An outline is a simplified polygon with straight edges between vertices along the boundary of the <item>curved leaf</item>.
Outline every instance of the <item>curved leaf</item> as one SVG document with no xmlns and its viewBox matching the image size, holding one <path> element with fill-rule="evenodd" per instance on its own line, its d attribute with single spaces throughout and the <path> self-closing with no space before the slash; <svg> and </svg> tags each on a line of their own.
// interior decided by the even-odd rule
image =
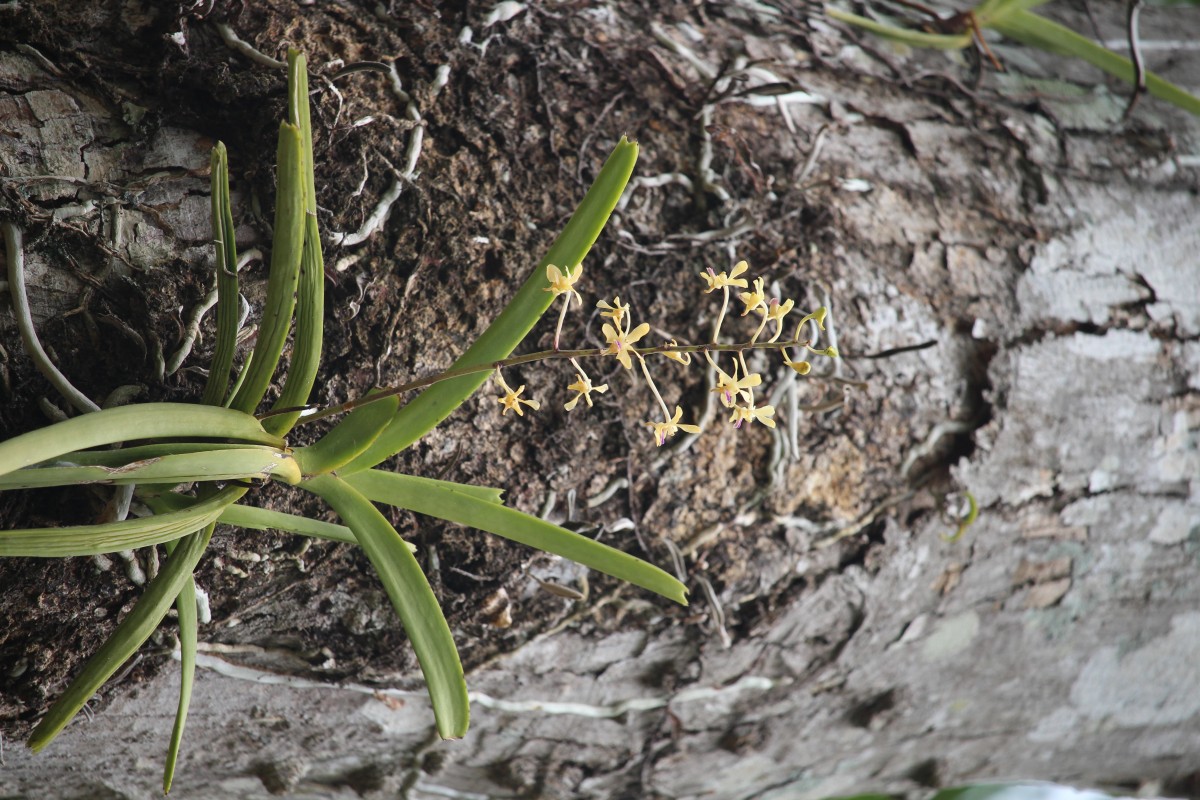
<svg viewBox="0 0 1200 800">
<path fill-rule="evenodd" d="M 146 403 L 111 408 L 73 418 L 17 436 L 0 444 L 0 475 L 41 462 L 57 458 L 68 452 L 121 442 L 166 437 L 232 439 L 267 445 L 282 446 L 284 441 L 264 431 L 257 419 L 248 414 L 224 408 L 180 403 Z"/>
<path fill-rule="evenodd" d="M 958 50 L 966 47 L 973 41 L 971 32 L 959 34 L 935 34 L 884 24 L 871 19 L 835 8 L 826 8 L 827 15 L 842 22 L 856 26 L 889 40 L 912 46 L 948 50 Z"/>
<path fill-rule="evenodd" d="M 481 500 L 459 485 L 377 470 L 370 470 L 349 476 L 345 480 L 369 499 L 483 530 L 540 550 L 556 554 L 656 593 L 686 606 L 686 587 L 664 571 L 640 559 L 546 521 L 510 508 Z"/>
<path fill-rule="evenodd" d="M 308 95 L 308 83 L 305 56 L 291 48 L 288 54 L 289 76 L 289 122 L 299 129 L 301 137 L 301 173 L 305 204 L 303 249 L 298 282 L 294 340 L 286 379 L 281 393 L 273 408 L 286 408 L 304 405 L 308 401 L 319 367 L 323 341 L 324 284 L 324 261 L 316 212 L 313 142 Z M 263 420 L 266 430 L 282 435 L 289 431 L 299 417 L 298 411 Z"/>
<path fill-rule="evenodd" d="M 992 24 L 993 28 L 1008 38 L 1055 53 L 1078 57 L 1130 84 L 1135 80 L 1135 71 L 1132 62 L 1066 27 L 1029 11 L 1017 11 Z M 1195 115 L 1200 115 L 1200 99 L 1147 70 L 1145 74 L 1146 89 L 1152 95 L 1175 105 Z"/>
<path fill-rule="evenodd" d="M 158 575 L 150 582 L 141 598 L 100 649 L 88 662 L 31 733 L 27 746 L 35 752 L 40 751 L 53 740 L 103 684 L 141 645 L 154 631 L 189 578 L 210 540 L 213 529 L 212 523 L 184 539 Z"/>
<path fill-rule="evenodd" d="M 213 149 L 211 159 L 211 189 L 212 223 L 216 257 L 217 310 L 216 315 L 216 343 L 202 399 L 205 405 L 222 405 L 228 389 L 230 373 L 235 352 L 240 308 L 239 298 L 235 233 L 230 201 L 227 152 L 224 144 L 220 141 Z"/>
<path fill-rule="evenodd" d="M 417 561 L 400 536 L 370 501 L 345 482 L 331 475 L 321 475 L 305 481 L 302 485 L 325 499 L 351 529 L 368 556 L 404 625 L 424 674 L 432 703 L 439 735 L 443 738 L 461 738 L 469 727 L 469 703 L 463 671 L 452 636 L 437 600 Z"/>
<path fill-rule="evenodd" d="M 245 494 L 246 489 L 241 487 L 228 487 L 209 498 L 178 511 L 108 523 L 80 526 L 8 530 L 0 531 L 0 556 L 59 557 L 91 555 L 160 544 L 180 538 L 216 521 L 224 509 Z"/>
<path fill-rule="evenodd" d="M 277 156 L 277 184 L 275 226 L 266 298 L 256 343 L 236 393 L 230 404 L 231 408 L 252 413 L 261 401 L 275 373 L 292 320 L 304 241 L 305 209 L 302 172 L 301 137 L 299 129 L 286 122 L 280 125 Z"/>
<path fill-rule="evenodd" d="M 253 447 L 215 450 L 130 460 L 117 466 L 57 466 L 25 468 L 0 476 L 0 490 L 95 483 L 117 485 L 144 483 L 178 484 L 199 481 L 214 481 L 277 478 L 291 484 L 297 484 L 301 478 L 299 466 L 290 454 L 275 448 Z M 128 451 L 118 450 L 112 452 L 118 454 Z"/>
<path fill-rule="evenodd" d="M 195 672 L 198 634 L 198 621 L 196 588 L 193 576 L 188 575 L 176 599 L 179 629 L 181 674 L 178 704 L 163 774 L 163 792 L 168 795 L 172 784 L 191 698 Z M 165 544 L 169 558 L 177 550 L 177 541 Z"/>
</svg>

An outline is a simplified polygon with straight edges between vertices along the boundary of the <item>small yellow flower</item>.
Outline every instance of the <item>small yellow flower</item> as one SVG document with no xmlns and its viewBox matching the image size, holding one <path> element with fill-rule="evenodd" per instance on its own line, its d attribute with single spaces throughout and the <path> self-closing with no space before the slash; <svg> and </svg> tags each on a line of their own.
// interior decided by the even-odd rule
<svg viewBox="0 0 1200 800">
<path fill-rule="evenodd" d="M 709 293 L 719 288 L 730 286 L 744 288 L 748 286 L 747 280 L 737 277 L 748 270 L 748 263 L 744 260 L 737 263 L 729 273 L 722 272 L 718 274 L 711 267 L 705 272 L 698 274 L 709 284 L 705 292 Z"/>
<path fill-rule="evenodd" d="M 608 391 L 608 384 L 603 384 L 594 388 L 589 378 L 576 372 L 577 381 L 568 386 L 568 390 L 579 393 L 566 403 L 564 407 L 569 411 L 574 409 L 581 398 L 585 400 L 589 408 L 593 406 L 593 402 L 590 397 L 590 392 L 604 393 Z"/>
<path fill-rule="evenodd" d="M 774 342 L 778 340 L 783 332 L 783 325 L 784 319 L 794 306 L 794 302 L 791 298 L 781 304 L 778 298 L 772 298 L 768 305 L 766 312 L 766 320 L 773 320 L 775 323 L 775 331 L 769 341 Z"/>
<path fill-rule="evenodd" d="M 747 421 L 758 421 L 770 428 L 776 428 L 776 423 L 772 418 L 775 411 L 774 407 L 769 405 L 758 407 L 734 407 L 734 411 L 730 421 L 733 422 L 735 427 L 740 429 L 743 423 Z"/>
<path fill-rule="evenodd" d="M 685 365 L 690 365 L 692 358 L 691 353 L 674 351 L 669 351 L 661 354 L 665 357 Z M 667 345 L 674 348 L 679 346 L 675 339 L 671 339 Z"/>
<path fill-rule="evenodd" d="M 760 277 L 754 280 L 754 290 L 751 292 L 743 292 L 738 294 L 745 306 L 741 316 L 745 316 L 752 311 L 761 309 L 765 312 L 767 309 L 764 290 L 764 279 Z"/>
<path fill-rule="evenodd" d="M 579 279 L 582 273 L 582 264 L 578 264 L 573 270 L 568 268 L 562 271 L 554 265 L 548 265 L 546 271 L 547 279 L 551 285 L 543 290 L 552 293 L 555 298 L 563 294 L 572 295 L 582 304 L 582 298 L 573 286 Z"/>
<path fill-rule="evenodd" d="M 612 305 L 603 300 L 597 302 L 597 308 L 601 309 L 601 316 L 611 318 L 613 322 L 618 328 L 622 327 L 625 314 L 629 307 L 621 303 L 619 296 L 615 297 Z"/>
<path fill-rule="evenodd" d="M 673 418 L 661 423 L 646 422 L 645 425 L 652 428 L 657 446 L 661 446 L 679 430 L 691 433 L 698 433 L 702 430 L 696 425 L 680 423 L 682 412 L 681 407 L 677 406 Z"/>
<path fill-rule="evenodd" d="M 527 400 L 520 397 L 527 386 L 522 385 L 514 391 L 506 384 L 498 368 L 493 375 L 505 394 L 496 400 L 503 406 L 502 416 L 506 415 L 509 410 L 515 411 L 518 416 L 523 416 L 524 412 L 520 404 L 526 405 L 535 411 L 541 407 L 539 402 L 531 399 Z"/>
<path fill-rule="evenodd" d="M 790 299 L 781 304 L 777 298 L 772 298 L 767 309 L 767 317 L 774 322 L 782 329 L 784 317 L 794 308 L 794 300 Z"/>
<path fill-rule="evenodd" d="M 738 366 L 735 362 L 735 368 L 732 376 L 717 367 L 718 379 L 717 385 L 710 391 L 718 393 L 724 406 L 728 408 L 733 407 L 737 396 L 741 396 L 748 401 L 749 395 L 745 390 L 761 385 L 761 376 L 757 373 L 752 373 L 739 380 L 736 376 L 738 372 Z"/>
<path fill-rule="evenodd" d="M 614 355 L 621 364 L 627 369 L 632 369 L 631 354 L 637 351 L 632 345 L 645 336 L 650 330 L 649 324 L 643 323 L 630 331 L 614 329 L 612 325 L 605 323 L 601 328 L 609 345 L 603 354 Z"/>
<path fill-rule="evenodd" d="M 784 363 L 800 375 L 807 375 L 811 370 L 811 363 L 806 361 L 797 361 L 795 362 L 788 360 L 785 355 Z"/>
</svg>

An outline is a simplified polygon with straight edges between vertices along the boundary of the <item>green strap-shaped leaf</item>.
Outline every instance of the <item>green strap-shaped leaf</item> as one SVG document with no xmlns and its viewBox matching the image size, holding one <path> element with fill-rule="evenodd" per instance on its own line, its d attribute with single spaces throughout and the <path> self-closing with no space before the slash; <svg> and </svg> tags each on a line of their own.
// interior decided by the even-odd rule
<svg viewBox="0 0 1200 800">
<path fill-rule="evenodd" d="M 1136 76 L 1132 62 L 1066 27 L 1028 11 L 1015 11 L 991 26 L 1005 36 L 1021 43 L 1056 53 L 1080 58 L 1118 78 L 1132 84 Z M 1195 115 L 1200 115 L 1200 99 L 1147 70 L 1145 74 L 1146 89 L 1152 95 L 1175 105 Z"/>
<path fill-rule="evenodd" d="M 292 320 L 304 241 L 305 215 L 300 130 L 287 122 L 280 125 L 277 156 L 277 184 L 275 226 L 266 298 L 257 339 L 249 364 L 243 370 L 245 376 L 230 404 L 231 408 L 250 413 L 254 412 L 264 395 L 276 370 Z"/>
<path fill-rule="evenodd" d="M 486 531 L 537 549 L 556 554 L 656 593 L 686 606 L 686 587 L 664 571 L 640 559 L 548 522 L 510 508 L 481 500 L 463 486 L 377 470 L 369 470 L 346 477 L 347 482 L 369 499 Z"/>
<path fill-rule="evenodd" d="M 989 27 L 993 22 L 1002 20 L 1011 14 L 1043 5 L 1050 0 L 983 0 L 974 10 L 975 18 L 982 27 Z"/>
<path fill-rule="evenodd" d="M 301 138 L 301 151 L 305 212 L 304 240 L 297 294 L 295 334 L 285 385 L 273 408 L 297 407 L 307 403 L 319 369 L 323 340 L 324 285 L 324 262 L 316 211 L 313 141 L 308 94 L 308 85 L 305 56 L 294 49 L 288 53 L 289 75 L 289 122 L 300 130 Z M 298 412 L 269 418 L 263 422 L 266 429 L 280 435 L 287 434 L 298 418 Z"/>
<path fill-rule="evenodd" d="M 889 40 L 916 47 L 950 50 L 963 49 L 971 43 L 972 36 L 970 32 L 959 34 L 933 34 L 885 24 L 863 16 L 835 8 L 826 8 L 826 12 L 829 16 L 842 22 L 862 28 Z"/>
<path fill-rule="evenodd" d="M 254 447 L 203 451 L 128 461 L 118 466 L 31 467 L 0 476 L 0 490 L 98 483 L 117 485 L 144 483 L 176 484 L 201 481 L 266 479 L 272 477 L 294 485 L 300 481 L 301 473 L 296 460 L 288 453 L 275 448 Z"/>
<path fill-rule="evenodd" d="M 63 729 L 109 677 L 144 643 L 161 621 L 195 568 L 211 537 L 214 525 L 210 524 L 184 538 L 160 573 L 149 583 L 139 601 L 50 709 L 30 735 L 28 746 L 35 752 L 42 750 Z"/>
<path fill-rule="evenodd" d="M 305 481 L 302 485 L 325 499 L 354 533 L 374 567 L 406 630 L 423 671 L 432 703 L 438 732 L 442 738 L 461 738 L 469 727 L 469 703 L 463 671 L 452 636 L 437 600 L 416 559 L 390 524 L 370 502 L 347 483 L 332 475 L 323 475 Z"/>
<path fill-rule="evenodd" d="M 305 477 L 334 471 L 363 453 L 378 437 L 396 413 L 400 400 L 393 395 L 378 402 L 366 404 L 350 412 L 331 430 L 312 445 L 296 448 L 293 455 Z"/>
<path fill-rule="evenodd" d="M 347 526 L 242 504 L 233 504 L 226 507 L 217 519 L 219 523 L 251 530 L 276 530 L 321 539 L 351 544 L 359 543 Z M 157 515 L 188 508 L 193 504 L 195 499 L 172 493 L 144 498 Z M 417 547 L 406 541 L 408 548 L 415 553 Z"/>
<path fill-rule="evenodd" d="M 198 620 L 196 586 L 192 575 L 188 575 L 176 599 L 179 629 L 181 673 L 178 706 L 163 774 L 163 791 L 165 795 L 170 791 L 179 754 L 194 682 L 198 635 Z M 166 543 L 169 558 L 177 550 L 177 542 Z"/>
<path fill-rule="evenodd" d="M 547 290 L 546 266 L 550 264 L 570 269 L 582 262 L 609 218 L 628 182 L 638 155 L 638 145 L 622 137 L 567 225 L 513 299 L 490 326 L 452 366 L 459 367 L 489 363 L 507 357 L 524 338 L 552 302 L 552 295 Z M 487 371 L 441 382 L 427 389 L 398 412 L 389 426 L 365 453 L 342 468 L 341 473 L 347 474 L 372 467 L 418 440 L 460 406 L 489 376 Z"/>
<path fill-rule="evenodd" d="M 206 405 L 221 406 L 227 395 L 230 374 L 236 348 L 239 316 L 239 297 L 235 233 L 230 200 L 227 152 L 224 143 L 218 142 L 212 151 L 211 162 L 211 189 L 212 225 L 216 256 L 217 311 L 216 316 L 216 343 L 202 401 Z"/>
<path fill-rule="evenodd" d="M 0 475 L 41 462 L 52 460 L 70 452 L 120 442 L 167 437 L 231 439 L 266 445 L 283 446 L 282 440 L 264 431 L 259 421 L 249 414 L 222 408 L 178 403 L 148 403 L 115 407 L 73 418 L 17 436 L 0 444 Z"/>
<path fill-rule="evenodd" d="M 224 508 L 239 499 L 247 490 L 241 487 L 228 487 L 209 498 L 177 511 L 108 523 L 79 526 L 8 530 L 0 531 L 0 556 L 49 557 L 63 557 L 91 555 L 160 544 L 180 538 L 216 520 Z"/>
<path fill-rule="evenodd" d="M 198 442 L 168 442 L 134 446 L 117 449 L 71 451 L 51 460 L 39 463 L 35 468 L 49 467 L 58 464 L 66 464 L 78 466 L 97 466 L 118 467 L 129 463 L 174 455 L 238 449 L 254 449 L 262 446 L 242 443 Z"/>
</svg>

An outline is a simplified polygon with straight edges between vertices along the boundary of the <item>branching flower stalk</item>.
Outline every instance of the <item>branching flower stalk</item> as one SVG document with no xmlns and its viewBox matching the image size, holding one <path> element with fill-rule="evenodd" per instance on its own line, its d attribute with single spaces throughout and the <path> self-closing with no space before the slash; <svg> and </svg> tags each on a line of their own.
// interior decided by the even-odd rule
<svg viewBox="0 0 1200 800">
<path fill-rule="evenodd" d="M 700 275 L 707 285 L 706 293 L 722 289 L 722 305 L 710 344 L 680 345 L 675 339 L 661 346 L 643 347 L 637 344 L 651 331 L 648 323 L 633 326 L 629 308 L 616 296 L 611 303 L 602 299 L 595 306 L 607 321 L 601 326 L 607 345 L 601 348 L 561 349 L 562 329 L 573 297 L 584 304 L 576 286 L 584 270 L 581 264 L 563 270 L 552 264 L 546 268 L 547 292 L 563 297 L 551 349 L 472 366 L 447 370 L 372 393 L 368 396 L 323 409 L 281 409 L 270 413 L 300 412 L 300 424 L 347 412 L 377 401 L 467 375 L 490 371 L 502 394 L 496 399 L 505 415 L 510 409 L 523 417 L 525 407 L 538 411 L 540 402 L 523 396 L 524 384 L 513 390 L 503 378 L 503 369 L 544 361 L 567 358 L 574 369 L 575 380 L 566 388 L 575 395 L 563 405 L 570 412 L 583 400 L 592 408 L 592 394 L 607 393 L 608 384 L 594 385 L 580 359 L 612 357 L 627 370 L 632 370 L 634 358 L 661 413 L 663 421 L 643 423 L 653 431 L 656 446 L 661 446 L 679 430 L 699 434 L 699 426 L 681 422 L 683 410 L 677 405 L 673 414 L 654 380 L 648 357 L 659 355 L 688 366 L 694 353 L 701 353 L 718 376 L 713 390 L 732 415 L 729 421 L 737 428 L 754 421 L 775 428 L 773 405 L 757 405 L 753 390 L 762 384 L 762 375 L 751 371 L 744 356 L 748 350 L 775 350 L 782 354 L 783 362 L 801 376 L 812 371 L 809 361 L 789 357 L 791 347 L 832 358 L 838 355 L 835 347 L 813 348 L 828 310 L 823 306 L 800 320 L 791 339 L 780 341 L 786 317 L 795 305 L 793 299 L 767 298 L 764 277 L 755 278 L 752 286 L 743 276 L 750 267 L 742 260 L 727 273 L 710 269 Z M 761 319 L 749 340 L 738 343 L 721 343 L 721 329 L 727 314 L 731 287 L 749 289 L 738 295 L 744 306 L 741 316 L 757 313 Z M 714 356 L 729 352 L 735 359 L 732 374 L 723 370 Z M 801 338 L 809 322 L 815 327 L 811 336 Z M 761 339 L 769 324 L 774 328 L 768 340 Z"/>
</svg>

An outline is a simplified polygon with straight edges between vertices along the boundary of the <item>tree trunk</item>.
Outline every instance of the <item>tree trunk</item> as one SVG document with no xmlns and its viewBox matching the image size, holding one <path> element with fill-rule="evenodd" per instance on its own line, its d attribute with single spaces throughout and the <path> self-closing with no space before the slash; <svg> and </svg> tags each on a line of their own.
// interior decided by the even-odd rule
<svg viewBox="0 0 1200 800">
<path fill-rule="evenodd" d="M 1035 779 L 1195 796 L 1200 638 L 1200 290 L 1196 119 L 1146 97 L 1122 125 L 1126 89 L 1081 64 L 993 41 L 1008 71 L 968 84 L 979 64 L 937 52 L 898 53 L 801 5 L 779 13 L 771 3 L 431 7 L 253 4 L 171 15 L 152 3 L 0 4 L 0 214 L 26 229 L 25 265 L 37 324 L 60 367 L 97 401 L 121 385 L 142 385 L 144 399 L 196 400 L 212 342 L 202 337 L 174 375 L 159 374 L 212 280 L 206 166 L 214 139 L 230 144 L 242 249 L 268 241 L 273 136 L 283 109 L 283 76 L 222 41 L 218 22 L 273 58 L 291 43 L 310 57 L 329 298 L 323 403 L 447 366 L 487 325 L 539 259 L 613 143 L 626 132 L 644 147 L 633 187 L 584 267 L 589 302 L 619 294 L 661 339 L 704 340 L 720 308 L 696 274 L 741 260 L 804 310 L 830 305 L 827 335 L 843 355 L 800 378 L 771 358 L 759 362 L 781 426 L 733 430 L 712 401 L 702 369 L 660 369 L 664 397 L 707 428 L 692 446 L 656 449 L 644 425 L 654 400 L 624 369 L 595 368 L 612 389 L 592 411 L 558 412 L 570 374 L 552 365 L 520 373 L 544 412 L 513 422 L 485 392 L 396 462 L 399 470 L 506 488 L 509 504 L 533 512 L 574 491 L 577 521 L 598 525 L 606 541 L 681 572 L 692 593 L 688 610 L 594 576 L 584 601 L 549 594 L 532 577 L 588 588 L 579 568 L 465 531 L 398 515 L 397 528 L 416 542 L 459 641 L 474 698 L 472 728 L 464 741 L 438 742 L 419 672 L 379 587 L 354 548 L 332 544 L 300 549 L 286 536 L 222 532 L 196 578 L 213 606 L 174 792 L 185 798 L 519 797 L 822 798 L 871 790 L 902 793 L 992 779 Z M 121 570 L 98 560 L 0 562 L 0 796 L 141 798 L 156 795 L 179 687 L 170 625 L 89 712 L 37 757 L 16 744 L 131 604 L 156 557 L 141 552 Z M 1195 13 L 1159 7 L 1141 14 L 1149 65 L 1185 87 L 1200 85 L 1200 50 L 1154 48 L 1199 38 Z M 36 398 L 48 394 L 5 316 L 6 437 L 40 425 Z M 0 498 L 6 527 L 87 521 L 104 497 L 10 493 Z M 336 73 L 346 63 L 393 60 L 404 97 L 376 72 Z M 1102 38 L 1123 37 L 1121 8 L 1095 5 Z M 255 504 L 326 515 L 268 487 Z M 402 189 L 378 231 L 363 227 L 394 182 Z M 571 341 L 596 340 L 600 319 L 570 316 Z M 1058 19 L 1091 35 L 1081 4 L 1058 3 Z M 978 521 L 954 538 L 968 496 L 979 503 Z M 415 173 L 407 168 L 417 112 L 423 132 Z M 496 603 L 508 603 L 511 627 L 497 626 Z M 262 282 L 246 279 L 252 306 Z"/>
</svg>

